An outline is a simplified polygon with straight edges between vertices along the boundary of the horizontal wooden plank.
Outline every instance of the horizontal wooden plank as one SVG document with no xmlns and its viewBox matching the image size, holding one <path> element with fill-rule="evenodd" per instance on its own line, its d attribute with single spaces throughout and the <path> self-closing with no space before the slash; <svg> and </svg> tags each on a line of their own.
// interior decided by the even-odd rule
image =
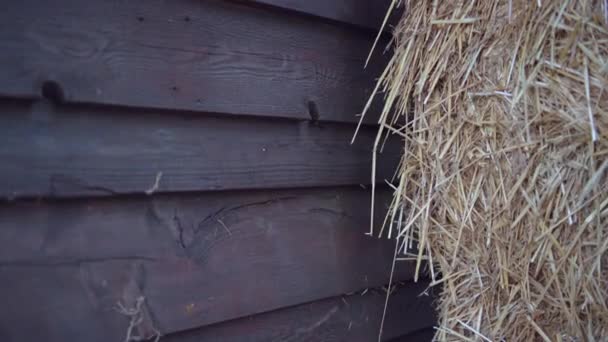
<svg viewBox="0 0 608 342">
<path fill-rule="evenodd" d="M 260 3 L 270 5 L 320 17 L 351 24 L 371 29 L 377 32 L 381 26 L 392 0 L 243 0 L 241 1 Z"/>
<path fill-rule="evenodd" d="M 245 118 L 218 118 L 176 113 L 171 115 L 156 111 L 125 111 L 120 109 L 79 106 L 60 107 L 56 109 L 36 103 L 0 101 L 0 126 L 3 132 L 0 139 L 0 195 L 6 198 L 31 197 L 102 196 L 107 195 L 160 192 L 268 188 L 363 184 L 370 183 L 372 149 L 375 132 L 373 128 L 364 128 L 355 145 L 348 144 L 354 129 L 351 125 L 330 124 L 314 125 L 304 122 L 268 120 Z M 379 164 L 379 180 L 390 178 L 397 163 L 399 145 L 396 141 L 385 150 L 385 158 Z"/>
<path fill-rule="evenodd" d="M 405 335 L 392 339 L 388 342 L 431 342 L 436 332 L 434 328 L 430 327 L 430 328 L 421 329 L 421 330 Z"/>
<path fill-rule="evenodd" d="M 321 22 L 312 22 L 306 18 L 225 1 L 158 0 L 104 1 L 56 0 L 42 2 L 34 0 L 9 0 L 0 12 L 2 27 L 0 31 L 0 96 L 38 98 L 43 94 L 60 101 L 174 109 L 233 114 L 283 117 L 309 120 L 312 112 L 321 121 L 355 122 L 385 63 L 378 59 L 364 71 L 363 65 L 373 40 L 373 35 L 364 34 L 348 28 Z"/>
<path fill-rule="evenodd" d="M 141 296 L 146 299 L 140 311 L 146 315 L 141 328 L 149 334 L 154 327 L 166 334 L 317 300 L 387 283 L 394 248 L 392 241 L 365 236 L 369 209 L 369 194 L 363 188 L 346 188 L 247 192 L 219 192 L 196 195 L 163 195 L 133 198 L 128 197 L 68 200 L 49 202 L 8 202 L 0 206 L 0 279 L 4 309 L 0 311 L 0 335 L 3 341 L 45 340 L 50 341 L 115 341 L 124 337 L 129 319 L 115 310 L 118 301 L 133 308 L 135 299 Z M 412 264 L 398 264 L 396 280 L 403 281 L 412 279 Z M 385 208 L 390 195 L 385 192 L 377 207 Z"/>
<path fill-rule="evenodd" d="M 282 341 L 298 342 L 309 341 L 331 341 L 368 342 L 377 340 L 385 301 L 385 293 L 371 290 L 366 292 L 332 298 L 221 323 L 194 330 L 169 335 L 162 338 L 162 342 L 198 342 L 211 341 L 234 342 L 246 341 L 251 342 Z M 407 334 L 434 325 L 435 319 L 430 296 L 420 295 L 428 284 L 424 283 L 409 283 L 394 290 L 390 298 L 383 330 L 383 340 Z"/>
</svg>

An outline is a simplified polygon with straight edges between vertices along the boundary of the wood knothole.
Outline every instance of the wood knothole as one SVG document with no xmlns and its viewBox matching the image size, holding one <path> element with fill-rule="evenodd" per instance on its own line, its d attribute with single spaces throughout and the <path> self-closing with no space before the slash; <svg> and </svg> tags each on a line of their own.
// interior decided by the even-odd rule
<svg viewBox="0 0 608 342">
<path fill-rule="evenodd" d="M 308 113 L 310 117 L 311 121 L 311 122 L 316 123 L 319 121 L 320 117 L 318 106 L 315 101 L 308 101 Z"/>
<path fill-rule="evenodd" d="M 65 98 L 63 89 L 59 83 L 55 81 L 51 80 L 47 80 L 42 83 L 41 90 L 41 94 L 43 98 L 54 104 L 59 104 L 64 102 Z"/>
</svg>

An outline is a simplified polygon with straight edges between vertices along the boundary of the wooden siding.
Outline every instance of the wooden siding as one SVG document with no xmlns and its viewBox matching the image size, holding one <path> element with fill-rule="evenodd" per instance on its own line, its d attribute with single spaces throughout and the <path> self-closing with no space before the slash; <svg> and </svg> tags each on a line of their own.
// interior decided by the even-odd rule
<svg viewBox="0 0 608 342">
<path fill-rule="evenodd" d="M 428 328 L 421 329 L 417 331 L 400 336 L 390 340 L 387 342 L 408 342 L 427 341 L 431 342 L 433 338 L 436 331 L 433 327 L 426 327 Z"/>
<path fill-rule="evenodd" d="M 5 130 L 1 139 L 0 152 L 0 196 L 8 198 L 49 196 L 53 197 L 130 194 L 136 193 L 241 189 L 370 184 L 371 152 L 375 130 L 367 127 L 362 131 L 355 145 L 348 143 L 353 133 L 352 126 L 335 124 L 313 125 L 306 122 L 274 121 L 246 118 L 221 118 L 180 113 L 169 113 L 150 110 L 131 110 L 77 106 L 48 106 L 21 101 L 0 101 L 0 125 Z M 398 161 L 399 144 L 389 144 L 385 150 L 377 180 L 389 179 Z"/>
<path fill-rule="evenodd" d="M 113 309 L 118 301 L 127 301 L 130 295 L 145 296 L 147 309 L 162 333 L 170 333 L 371 287 L 377 287 L 387 283 L 392 254 L 392 242 L 364 236 L 361 222 L 367 222 L 368 197 L 365 191 L 354 189 L 329 189 L 247 193 L 208 193 L 194 196 L 176 195 L 141 198 L 77 200 L 47 203 L 17 203 L 0 207 L 0 241 L 8 242 L 0 252 L 0 280 L 9 310 L 0 312 L 0 323 L 19 328 L 25 334 L 8 337 L 31 339 L 42 337 L 39 330 L 27 330 L 23 324 L 40 325 L 51 316 L 56 322 L 66 322 L 74 316 L 88 318 L 76 332 L 66 331 L 63 325 L 55 324 L 44 332 L 49 340 L 72 340 L 94 332 L 99 341 L 116 340 L 125 330 L 125 320 Z M 397 280 L 409 280 L 412 276 L 412 265 L 402 263 L 397 273 Z"/>
<path fill-rule="evenodd" d="M 333 20 L 358 26 L 369 29 L 375 34 L 379 30 L 385 17 L 387 11 L 392 0 L 335 0 L 331 1 L 323 0 L 309 0 L 305 1 L 299 0 L 240 0 L 246 3 L 260 3 L 278 7 Z"/>
<path fill-rule="evenodd" d="M 309 120 L 312 106 L 321 121 L 357 122 L 361 111 L 383 66 L 383 62 L 374 63 L 364 70 L 363 65 L 373 41 L 373 34 L 362 34 L 341 26 L 318 22 L 230 2 L 206 0 L 174 0 L 92 1 L 85 4 L 80 0 L 9 0 L 0 12 L 0 47 L 3 52 L 0 56 L 0 95 L 35 99 L 41 97 L 44 86 L 60 88 L 55 92 L 58 101 L 187 110 L 201 112 L 281 117 Z M 368 122 L 374 122 L 372 112 Z"/>
<path fill-rule="evenodd" d="M 1 285 L 0 341 L 123 341 L 130 319 L 117 311 L 118 302 L 131 306 L 138 297 L 144 298 L 139 333 L 148 334 L 157 328 L 169 342 L 220 341 L 369 341 L 377 338 L 394 249 L 394 241 L 365 236 L 369 224 L 370 182 L 379 183 L 375 223 L 381 223 L 392 195 L 384 184 L 399 161 L 401 144 L 388 140 L 380 157 L 377 179 L 371 180 L 371 148 L 375 138 L 374 107 L 355 144 L 349 145 L 359 114 L 387 59 L 378 56 L 365 71 L 362 66 L 375 36 L 373 28 L 383 10 L 372 0 L 265 0 L 247 1 L 193 0 L 95 0 L 86 2 L 73 0 L 9 0 L 0 12 L 0 162 L 0 281 Z M 396 338 L 432 326 L 431 297 L 419 296 L 427 284 L 411 284 L 413 264 L 399 262 L 394 279 L 399 282 L 389 306 L 384 339 Z"/>
<path fill-rule="evenodd" d="M 370 290 L 318 301 L 254 316 L 247 317 L 181 333 L 166 336 L 162 342 L 195 342 L 208 341 L 241 342 L 246 335 L 249 342 L 286 341 L 337 341 L 364 342 L 377 341 L 386 296 L 384 291 Z M 435 318 L 431 305 L 432 297 L 423 294 L 428 283 L 410 283 L 397 287 L 391 294 L 382 336 L 386 340 L 405 335 L 430 327 Z M 401 341 L 415 342 L 432 340 L 415 338 Z"/>
</svg>

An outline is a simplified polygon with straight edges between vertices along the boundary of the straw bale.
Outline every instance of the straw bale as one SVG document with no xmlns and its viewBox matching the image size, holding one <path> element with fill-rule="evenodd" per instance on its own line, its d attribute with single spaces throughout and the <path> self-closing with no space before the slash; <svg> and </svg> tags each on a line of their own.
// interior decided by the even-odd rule
<svg viewBox="0 0 608 342">
<path fill-rule="evenodd" d="M 396 194 L 383 227 L 370 227 L 370 235 L 399 239 L 397 260 L 416 259 L 417 279 L 424 272 L 431 277 L 434 285 L 442 284 L 438 304 L 439 319 L 436 340 L 523 341 L 608 341 L 608 62 L 608 8 L 605 1 L 517 1 L 459 1 L 419 0 L 400 3 L 394 2 L 392 7 L 403 6 L 404 14 L 394 29 L 391 61 L 379 81 L 373 95 L 385 97 L 375 150 L 379 153 L 385 138 L 403 140 L 403 157 L 395 179 L 389 180 Z"/>
</svg>

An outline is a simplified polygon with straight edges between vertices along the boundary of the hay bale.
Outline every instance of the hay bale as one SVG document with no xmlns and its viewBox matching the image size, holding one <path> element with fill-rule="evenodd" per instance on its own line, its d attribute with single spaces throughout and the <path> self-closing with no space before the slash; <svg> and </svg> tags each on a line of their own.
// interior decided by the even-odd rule
<svg viewBox="0 0 608 342">
<path fill-rule="evenodd" d="M 393 205 L 383 227 L 372 227 L 371 234 L 399 239 L 399 259 L 416 258 L 418 275 L 424 271 L 424 260 L 434 265 L 427 270 L 435 284 L 443 284 L 438 307 L 440 321 L 435 338 L 441 340 L 525 341 L 530 340 L 561 341 L 606 340 L 608 333 L 608 66 L 608 9 L 605 1 L 577 0 L 555 1 L 444 1 L 420 0 L 403 3 L 404 15 L 394 30 L 394 54 L 374 93 L 384 93 L 385 106 L 380 121 L 376 151 L 387 136 L 402 138 L 404 150 L 396 181 Z"/>
</svg>

